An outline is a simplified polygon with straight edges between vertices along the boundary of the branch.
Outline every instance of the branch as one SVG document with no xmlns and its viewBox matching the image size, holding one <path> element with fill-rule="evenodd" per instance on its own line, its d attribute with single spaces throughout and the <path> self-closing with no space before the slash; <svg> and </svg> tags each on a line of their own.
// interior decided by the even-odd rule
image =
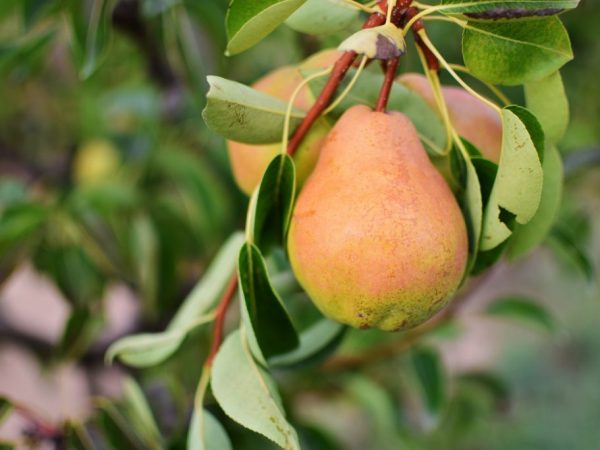
<svg viewBox="0 0 600 450">
<path fill-rule="evenodd" d="M 235 295 L 237 289 L 238 281 L 237 273 L 234 273 L 231 278 L 219 302 L 216 314 L 215 322 L 213 330 L 212 341 L 210 350 L 204 365 L 205 367 L 210 368 L 223 340 L 223 335 L 225 319 L 227 311 Z"/>
<path fill-rule="evenodd" d="M 293 155 L 314 123 L 329 104 L 332 98 L 348 70 L 352 65 L 358 53 L 349 51 L 344 53 L 335 64 L 332 72 L 325 86 L 290 140 L 287 147 L 288 154 Z M 385 17 L 379 13 L 373 13 L 367 20 L 362 28 L 370 28 L 381 25 L 385 22 Z"/>
</svg>

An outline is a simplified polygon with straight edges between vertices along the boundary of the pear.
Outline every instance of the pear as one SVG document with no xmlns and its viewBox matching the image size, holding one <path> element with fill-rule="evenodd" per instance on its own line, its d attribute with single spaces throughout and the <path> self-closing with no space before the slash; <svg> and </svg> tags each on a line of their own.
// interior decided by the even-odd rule
<svg viewBox="0 0 600 450">
<path fill-rule="evenodd" d="M 281 149 L 281 143 L 277 143 L 262 145 L 250 145 L 232 141 L 228 141 L 228 151 L 234 179 L 242 191 L 250 196 L 261 179 L 264 171 L 269 163 Z M 303 81 L 301 70 L 324 68 L 334 63 L 339 57 L 341 53 L 336 50 L 325 50 L 314 55 L 297 66 L 284 66 L 268 74 L 254 83 L 253 87 L 257 90 L 274 96 L 284 101 L 288 101 L 298 85 Z M 325 119 L 320 119 L 314 125 L 295 154 L 298 182 L 300 186 L 311 172 L 318 158 L 318 152 L 330 127 Z M 306 111 L 311 107 L 315 100 L 309 88 L 305 86 L 300 91 L 293 105 L 302 110 Z"/>
<path fill-rule="evenodd" d="M 316 166 L 297 199 L 288 234 L 288 251 L 292 267 L 297 279 L 324 315 L 357 328 L 377 328 L 383 330 L 398 330 L 413 327 L 425 321 L 443 307 L 460 284 L 465 270 L 468 252 L 467 230 L 461 211 L 449 187 L 431 163 L 410 120 L 404 114 L 374 112 L 365 106 L 354 106 L 346 111 L 328 135 Z"/>
<path fill-rule="evenodd" d="M 462 88 L 449 86 L 443 86 L 442 91 L 448 107 L 450 118 L 458 133 L 472 143 L 482 152 L 483 156 L 497 164 L 500 158 L 502 140 L 502 124 L 499 114 L 489 106 L 474 97 Z M 416 73 L 408 73 L 399 77 L 398 81 L 424 98 L 432 108 L 437 109 L 432 89 L 426 77 Z"/>
</svg>

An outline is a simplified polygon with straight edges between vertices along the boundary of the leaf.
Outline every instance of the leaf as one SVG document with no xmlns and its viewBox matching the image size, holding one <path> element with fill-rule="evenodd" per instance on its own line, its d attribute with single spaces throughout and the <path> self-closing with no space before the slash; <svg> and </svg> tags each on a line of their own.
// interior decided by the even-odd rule
<svg viewBox="0 0 600 450">
<path fill-rule="evenodd" d="M 23 15 L 23 19 L 26 27 L 28 28 L 32 26 L 36 20 L 43 16 L 49 9 L 53 2 L 50 0 L 22 0 Z"/>
<path fill-rule="evenodd" d="M 0 450 L 14 450 L 16 449 L 16 445 L 17 444 L 4 441 L 0 441 Z"/>
<path fill-rule="evenodd" d="M 296 182 L 296 175 L 294 163 L 291 157 L 286 154 L 279 154 L 269 164 L 261 180 L 253 213 L 253 224 L 252 228 L 253 240 L 258 247 L 262 249 L 273 243 L 277 245 L 284 244 L 291 217 L 295 196 Z"/>
<path fill-rule="evenodd" d="M 240 53 L 254 46 L 281 24 L 295 11 L 304 4 L 305 0 L 231 0 L 226 19 L 226 32 L 229 40 L 226 51 L 227 56 Z"/>
<path fill-rule="evenodd" d="M 161 363 L 173 354 L 179 347 L 188 333 L 196 326 L 206 322 L 203 317 L 219 299 L 236 268 L 239 249 L 245 240 L 242 233 L 236 232 L 225 242 L 200 280 L 184 301 L 165 331 L 161 333 L 148 333 L 128 336 L 117 341 L 110 346 L 106 353 L 105 360 L 110 363 L 115 357 L 134 367 L 147 367 Z"/>
<path fill-rule="evenodd" d="M 511 19 L 524 17 L 543 16 L 557 14 L 565 10 L 574 8 L 579 4 L 579 0 L 442 0 L 441 5 L 449 5 L 441 11 L 448 14 L 465 14 L 471 18 L 496 20 L 499 19 Z"/>
<path fill-rule="evenodd" d="M 109 449 L 114 450 L 151 450 L 141 442 L 139 437 L 128 421 L 115 406 L 115 405 L 104 399 L 100 399 L 97 403 L 97 420 Z M 160 447 L 153 446 L 151 449 L 158 450 Z"/>
<path fill-rule="evenodd" d="M 415 126 L 421 139 L 427 148 L 436 153 L 442 152 L 446 144 L 446 134 L 445 129 L 437 113 L 427 104 L 423 98 L 400 83 L 393 83 L 388 103 L 388 110 L 402 112 L 408 116 Z M 363 104 L 373 108 L 376 104 L 384 77 L 382 73 L 376 72 L 363 71 L 353 88 L 334 110 L 331 114 L 338 119 L 347 109 L 356 104 Z M 310 90 L 316 95 L 323 89 L 326 81 L 322 79 L 317 79 L 309 83 Z M 340 91 L 346 87 L 353 74 L 349 73 L 340 86 Z M 302 71 L 303 76 L 310 75 L 310 71 Z"/>
<path fill-rule="evenodd" d="M 197 410 L 195 410 L 192 416 L 190 428 L 188 433 L 187 444 L 187 450 L 232 450 L 232 444 L 223 427 L 211 413 L 204 409 L 202 411 L 203 416 L 202 421 L 198 416 Z"/>
<path fill-rule="evenodd" d="M 131 256 L 133 260 L 133 265 L 135 269 L 140 293 L 144 301 L 144 305 L 147 311 L 152 311 L 156 309 L 158 290 L 158 282 L 157 278 L 159 274 L 158 268 L 159 258 L 159 239 L 155 227 L 150 218 L 146 215 L 141 214 L 133 219 L 131 226 L 130 237 Z"/>
<path fill-rule="evenodd" d="M 537 81 L 532 81 L 525 84 L 525 94 L 527 107 L 536 117 L 539 121 L 541 125 L 547 140 L 552 143 L 557 143 L 561 140 L 565 133 L 569 123 L 569 105 L 560 73 L 558 71 L 545 78 Z"/>
<path fill-rule="evenodd" d="M 516 225 L 515 229 L 511 238 L 508 253 L 511 259 L 515 259 L 526 254 L 539 245 L 549 234 L 555 221 L 560 205 L 562 197 L 563 183 L 563 170 L 561 157 L 556 147 L 550 145 L 546 147 L 543 168 L 544 175 L 541 201 L 538 209 L 535 215 L 527 225 Z"/>
<path fill-rule="evenodd" d="M 321 319 L 300 334 L 300 343 L 298 348 L 288 353 L 276 356 L 270 359 L 269 364 L 274 367 L 287 367 L 291 366 L 296 367 L 301 364 L 318 359 L 324 354 L 328 354 L 330 349 L 333 350 L 341 341 L 346 329 L 345 325 L 326 319 Z"/>
<path fill-rule="evenodd" d="M 595 273 L 594 266 L 590 257 L 581 244 L 560 226 L 556 225 L 552 230 L 550 243 L 553 248 L 562 252 L 579 268 L 589 282 L 593 281 L 595 278 Z"/>
<path fill-rule="evenodd" d="M 210 86 L 207 96 L 207 103 L 202 115 L 205 122 L 210 129 L 228 139 L 249 144 L 269 144 L 281 141 L 287 107 L 287 103 L 279 99 L 237 82 L 214 76 L 208 76 L 207 80 Z M 293 131 L 305 114 L 293 107 L 290 124 L 290 133 Z"/>
<path fill-rule="evenodd" d="M 534 217 L 540 202 L 543 184 L 543 171 L 540 159 L 542 152 L 541 146 L 543 137 L 540 126 L 532 115 L 526 109 L 514 106 L 502 109 L 503 133 L 502 151 L 500 159 L 497 176 L 484 214 L 481 250 L 490 250 L 499 245 L 509 237 L 512 232 L 513 220 L 520 224 L 526 224 Z"/>
<path fill-rule="evenodd" d="M 530 299 L 522 297 L 507 297 L 496 300 L 486 308 L 486 313 L 490 315 L 511 318 L 515 318 L 527 322 L 539 325 L 549 331 L 553 331 L 555 327 L 554 321 L 551 316 L 545 308 Z"/>
<path fill-rule="evenodd" d="M 435 416 L 439 415 L 446 401 L 446 390 L 443 367 L 438 353 L 430 348 L 421 347 L 413 350 L 411 353 L 411 359 L 424 396 L 425 405 L 430 413 Z"/>
<path fill-rule="evenodd" d="M 354 399 L 360 404 L 373 428 L 372 433 L 374 440 L 372 448 L 376 448 L 379 450 L 388 450 L 404 448 L 405 446 L 401 439 L 398 431 L 396 407 L 393 402 L 390 393 L 386 391 L 383 387 L 362 375 L 355 375 L 346 383 L 345 388 Z"/>
<path fill-rule="evenodd" d="M 97 68 L 100 60 L 108 46 L 111 28 L 110 23 L 110 18 L 115 4 L 115 0 L 93 0 L 89 16 L 87 19 L 88 26 L 85 41 L 81 43 L 83 52 L 83 59 L 80 73 L 81 77 L 85 79 L 92 75 Z"/>
<path fill-rule="evenodd" d="M 465 64 L 475 76 L 493 84 L 516 85 L 545 78 L 555 72 L 573 58 L 569 37 L 563 25 L 557 17 L 540 18 L 521 21 L 495 22 L 468 22 L 464 27 L 462 47 Z"/>
<path fill-rule="evenodd" d="M 223 410 L 229 417 L 243 426 L 261 434 L 287 450 L 300 449 L 296 432 L 287 421 L 272 379 L 263 369 L 256 364 L 250 351 L 245 335 L 239 329 L 230 334 L 221 347 L 215 359 L 212 371 L 211 384 L 214 396 Z"/>
<path fill-rule="evenodd" d="M 306 3 L 293 13 L 285 22 L 290 28 L 303 33 L 317 35 L 323 35 L 330 34 L 344 30 L 359 16 L 359 10 L 351 4 L 343 0 L 307 0 Z"/>
<path fill-rule="evenodd" d="M 159 449 L 162 447 L 162 437 L 157 424 L 142 390 L 132 377 L 126 377 L 123 383 L 123 394 L 124 412 L 132 428 L 137 431 L 138 435 L 142 437 L 147 447 Z"/>
<path fill-rule="evenodd" d="M 363 29 L 356 32 L 347 38 L 339 45 L 338 50 L 343 51 L 352 51 L 360 55 L 364 55 L 371 59 L 387 60 L 397 58 L 406 53 L 406 43 L 401 29 L 398 28 L 390 23 L 376 27 Z"/>
<path fill-rule="evenodd" d="M 238 274 L 242 295 L 243 304 L 247 311 L 256 340 L 265 358 L 291 351 L 299 345 L 299 337 L 282 301 L 273 289 L 270 282 L 265 262 L 259 249 L 250 242 L 242 246 L 239 256 Z"/>
<path fill-rule="evenodd" d="M 64 359 L 75 359 L 84 353 L 94 342 L 101 332 L 105 323 L 102 315 L 88 306 L 77 307 L 72 311 L 65 327 L 56 352 Z"/>
<path fill-rule="evenodd" d="M 3 396 L 0 396 L 0 426 L 12 412 L 13 408 L 13 406 L 9 399 Z"/>
<path fill-rule="evenodd" d="M 71 422 L 67 422 L 64 428 L 64 432 L 66 444 L 66 448 L 70 450 L 96 450 L 92 440 L 84 426 L 81 424 Z"/>
<path fill-rule="evenodd" d="M 480 387 L 490 394 L 498 407 L 504 409 L 508 404 L 510 400 L 510 391 L 506 383 L 495 374 L 486 372 L 468 372 L 470 373 L 461 374 L 458 378 L 459 383 L 472 386 Z"/>
</svg>

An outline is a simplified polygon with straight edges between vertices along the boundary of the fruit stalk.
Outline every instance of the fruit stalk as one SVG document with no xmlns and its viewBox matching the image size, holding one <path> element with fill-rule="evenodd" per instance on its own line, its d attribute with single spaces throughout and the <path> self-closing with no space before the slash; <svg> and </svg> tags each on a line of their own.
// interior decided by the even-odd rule
<svg viewBox="0 0 600 450">
<path fill-rule="evenodd" d="M 332 72 L 325 86 L 290 140 L 287 149 L 289 155 L 293 155 L 314 123 L 329 104 L 338 87 L 348 70 L 352 65 L 357 55 L 357 52 L 345 52 L 338 60 L 335 64 Z M 372 28 L 381 25 L 385 22 L 385 16 L 379 13 L 373 13 L 367 20 L 362 28 Z"/>
<path fill-rule="evenodd" d="M 399 58 L 395 58 L 388 61 L 386 65 L 385 77 L 375 109 L 376 112 L 385 112 L 389 98 L 391 90 L 396 74 L 399 62 Z"/>
</svg>

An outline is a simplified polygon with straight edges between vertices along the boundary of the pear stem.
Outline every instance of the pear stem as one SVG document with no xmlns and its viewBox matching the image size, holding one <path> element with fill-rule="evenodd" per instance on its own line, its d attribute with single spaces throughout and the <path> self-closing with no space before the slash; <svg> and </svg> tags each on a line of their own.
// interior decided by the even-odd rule
<svg viewBox="0 0 600 450">
<path fill-rule="evenodd" d="M 344 53 L 337 61 L 334 66 L 330 76 L 318 97 L 296 130 L 293 136 L 288 143 L 287 151 L 289 155 L 293 155 L 314 123 L 330 103 L 334 95 L 342 80 L 356 58 L 357 53 L 350 51 Z M 362 28 L 372 28 L 381 25 L 385 23 L 386 17 L 379 13 L 373 13 L 367 20 Z"/>
<path fill-rule="evenodd" d="M 384 81 L 382 85 L 377 103 L 375 109 L 376 112 L 385 112 L 389 98 L 391 90 L 396 74 L 399 63 L 399 57 L 387 61 Z"/>
</svg>

